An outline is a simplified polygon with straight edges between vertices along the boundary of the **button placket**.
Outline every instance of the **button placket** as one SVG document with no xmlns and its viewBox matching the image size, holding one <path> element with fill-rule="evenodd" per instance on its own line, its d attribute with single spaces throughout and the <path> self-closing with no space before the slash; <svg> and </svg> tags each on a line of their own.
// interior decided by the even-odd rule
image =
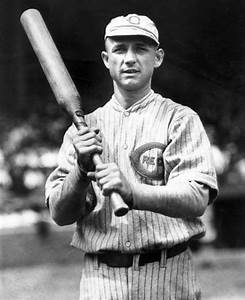
<svg viewBox="0 0 245 300">
<path fill-rule="evenodd" d="M 128 249 L 129 247 L 130 249 L 131 243 L 130 241 L 126 241 L 125 244 L 125 245 Z"/>
<path fill-rule="evenodd" d="M 124 111 L 123 115 L 126 117 L 128 117 L 130 115 L 129 111 Z"/>
<path fill-rule="evenodd" d="M 123 141 L 124 141 L 123 145 L 123 149 L 126 150 L 128 149 L 127 137 L 126 132 L 127 130 L 124 129 L 124 137 Z M 124 111 L 123 114 L 124 119 L 123 117 L 124 121 L 125 119 L 125 118 L 129 117 L 130 113 L 129 111 Z M 126 125 L 125 127 L 127 127 Z M 127 120 L 126 121 L 127 123 Z"/>
</svg>

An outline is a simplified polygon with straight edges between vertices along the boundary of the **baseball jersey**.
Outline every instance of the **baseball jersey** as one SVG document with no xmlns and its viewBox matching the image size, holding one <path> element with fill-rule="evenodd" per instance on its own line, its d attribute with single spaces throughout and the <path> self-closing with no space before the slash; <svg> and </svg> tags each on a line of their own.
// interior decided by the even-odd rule
<svg viewBox="0 0 245 300">
<path fill-rule="evenodd" d="M 212 161 L 209 141 L 199 117 L 193 110 L 151 91 L 149 94 L 125 110 L 113 96 L 104 106 L 85 116 L 86 121 L 89 127 L 98 127 L 101 131 L 103 151 L 101 157 L 105 163 L 114 162 L 118 165 L 121 171 L 131 184 L 145 184 L 153 186 L 163 186 L 179 178 L 185 180 L 193 180 L 209 187 L 212 201 L 217 196 L 217 187 L 216 176 Z M 117 217 L 113 214 L 109 199 L 103 196 L 100 189 L 95 182 L 91 182 L 87 195 L 88 207 L 92 208 L 77 221 L 76 229 L 72 241 L 72 245 L 86 252 L 98 252 L 104 250 L 114 250 L 124 252 L 138 253 L 146 250 L 167 248 L 182 242 L 201 237 L 206 231 L 200 218 L 174 218 L 150 211 L 130 210 L 125 216 Z M 73 124 L 66 132 L 59 154 L 58 166 L 49 177 L 46 184 L 46 198 L 48 198 L 53 189 L 62 188 L 62 180 L 73 167 L 76 160 L 75 150 L 71 142 L 71 135 L 76 129 Z"/>
</svg>

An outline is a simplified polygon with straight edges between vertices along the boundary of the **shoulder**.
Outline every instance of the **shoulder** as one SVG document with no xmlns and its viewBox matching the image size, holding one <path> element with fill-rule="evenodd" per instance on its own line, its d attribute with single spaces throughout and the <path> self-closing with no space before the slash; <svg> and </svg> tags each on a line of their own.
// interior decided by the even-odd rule
<svg viewBox="0 0 245 300">
<path fill-rule="evenodd" d="M 197 115 L 197 113 L 191 108 L 187 106 L 181 104 L 172 100 L 172 99 L 164 97 L 163 96 L 159 94 L 155 94 L 155 103 L 161 107 L 163 107 L 164 108 L 166 113 L 170 116 L 172 116 L 172 118 L 177 119 L 190 116 Z"/>
<path fill-rule="evenodd" d="M 174 101 L 172 99 L 164 97 L 163 96 L 159 94 L 155 94 L 153 105 L 157 106 L 154 109 L 158 111 L 158 114 L 162 120 L 164 120 L 165 123 L 170 131 L 174 128 L 181 126 L 184 128 L 185 124 L 189 124 L 193 122 L 196 123 L 200 123 L 200 119 L 197 113 L 191 108 L 187 106 Z"/>
</svg>

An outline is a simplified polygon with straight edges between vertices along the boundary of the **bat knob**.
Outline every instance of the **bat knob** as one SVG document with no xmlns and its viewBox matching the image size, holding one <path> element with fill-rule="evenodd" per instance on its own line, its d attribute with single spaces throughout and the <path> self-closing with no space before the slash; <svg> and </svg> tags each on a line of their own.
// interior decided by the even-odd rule
<svg viewBox="0 0 245 300">
<path fill-rule="evenodd" d="M 122 207 L 114 210 L 114 214 L 118 217 L 120 217 L 126 215 L 128 213 L 129 209 L 128 207 Z"/>
<path fill-rule="evenodd" d="M 115 215 L 119 217 L 123 216 L 127 214 L 129 210 L 129 208 L 118 193 L 112 192 L 112 194 L 110 195 L 112 207 Z"/>
</svg>

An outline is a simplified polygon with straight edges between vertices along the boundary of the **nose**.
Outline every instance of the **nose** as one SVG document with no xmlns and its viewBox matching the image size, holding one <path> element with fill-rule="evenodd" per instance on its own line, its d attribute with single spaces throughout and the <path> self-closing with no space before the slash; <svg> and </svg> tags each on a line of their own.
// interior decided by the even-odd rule
<svg viewBox="0 0 245 300">
<path fill-rule="evenodd" d="M 126 64 L 131 65 L 135 63 L 136 61 L 136 53 L 133 51 L 134 50 L 129 48 L 125 55 L 125 58 L 124 59 Z"/>
</svg>

